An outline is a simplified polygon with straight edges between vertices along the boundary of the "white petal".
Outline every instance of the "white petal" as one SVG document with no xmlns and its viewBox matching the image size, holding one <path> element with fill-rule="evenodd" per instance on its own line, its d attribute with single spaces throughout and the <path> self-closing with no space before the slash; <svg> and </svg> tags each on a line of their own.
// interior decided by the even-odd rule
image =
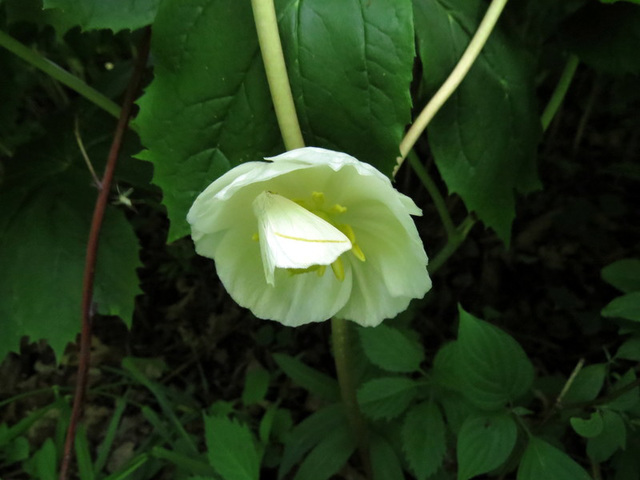
<svg viewBox="0 0 640 480">
<path fill-rule="evenodd" d="M 257 318 L 275 320 L 287 326 L 297 326 L 313 322 L 325 321 L 335 315 L 338 310 L 344 306 L 351 292 L 352 279 L 350 270 L 345 272 L 345 279 L 339 282 L 329 270 L 320 278 L 315 272 L 293 275 L 285 270 L 276 270 L 275 275 L 275 286 L 268 285 L 263 274 L 260 248 L 257 242 L 250 240 L 249 231 L 226 231 L 215 238 L 217 242 L 215 252 L 216 269 L 219 277 L 232 298 L 241 306 L 250 309 Z"/>
<path fill-rule="evenodd" d="M 268 283 L 273 285 L 275 268 L 288 268 L 303 269 L 316 265 L 329 265 L 333 262 L 343 253 L 351 249 L 351 243 L 345 235 L 326 221 L 310 212 L 296 203 L 280 195 L 268 191 L 264 191 L 256 197 L 253 203 L 253 208 L 258 221 L 258 229 L 265 275 Z"/>
</svg>

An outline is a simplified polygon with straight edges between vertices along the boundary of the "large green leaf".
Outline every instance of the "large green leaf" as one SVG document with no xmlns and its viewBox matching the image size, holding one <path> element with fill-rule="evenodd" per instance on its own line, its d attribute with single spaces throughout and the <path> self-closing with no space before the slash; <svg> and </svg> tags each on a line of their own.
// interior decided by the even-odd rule
<svg viewBox="0 0 640 480">
<path fill-rule="evenodd" d="M 403 377 L 383 377 L 370 380 L 360 387 L 357 393 L 358 400 L 364 413 L 372 419 L 389 419 L 397 417 L 406 409 L 417 394 L 418 383 L 411 379 Z"/>
<path fill-rule="evenodd" d="M 391 174 L 399 153 L 398 147 L 405 127 L 410 121 L 411 104 L 410 91 L 414 54 L 414 38 L 411 0 L 308 0 L 304 2 L 293 0 L 278 0 L 281 33 L 299 119 L 305 140 L 307 144 L 346 152 L 375 166 L 386 174 Z"/>
<path fill-rule="evenodd" d="M 52 124 L 50 136 L 23 147 L 6 165 L 5 180 L 0 191 L 0 308 L 2 331 L 0 339 L 0 358 L 11 350 L 18 351 L 22 337 L 26 336 L 33 340 L 46 339 L 59 357 L 68 341 L 73 341 L 80 328 L 82 282 L 88 236 L 97 192 L 91 185 L 91 178 L 73 138 L 71 125 L 61 120 L 60 132 Z M 109 207 L 102 230 L 93 300 L 99 313 L 119 316 L 129 325 L 133 312 L 135 295 L 139 293 L 136 269 L 139 265 L 137 240 L 130 226 L 121 213 Z M 90 157 L 97 159 L 105 159 L 110 137 L 97 132 L 87 145 Z"/>
<path fill-rule="evenodd" d="M 428 128 L 429 142 L 438 168 L 450 192 L 459 194 L 469 210 L 474 211 L 487 226 L 492 227 L 505 242 L 509 242 L 512 221 L 515 215 L 515 192 L 528 193 L 540 187 L 535 164 L 536 149 L 541 129 L 534 96 L 534 76 L 528 54 L 517 46 L 515 40 L 506 35 L 498 26 L 459 88 L 435 117 Z M 477 0 L 414 0 L 415 24 L 420 56 L 423 66 L 423 85 L 430 95 L 441 85 L 459 59 L 475 31 L 486 6 L 485 2 Z"/>
<path fill-rule="evenodd" d="M 457 345 L 459 377 L 462 382 L 463 392 L 470 402 L 485 410 L 497 410 L 525 393 L 530 388 L 533 381 L 533 366 L 520 346 L 512 337 L 490 324 L 480 320 L 460 309 L 460 321 Z"/>
<path fill-rule="evenodd" d="M 83 30 L 100 29 L 111 29 L 116 32 L 125 29 L 136 29 L 151 24 L 155 16 L 160 0 L 43 0 L 43 8 L 48 9 L 57 9 L 64 18 L 68 19 L 69 24 L 80 25 Z"/>
<path fill-rule="evenodd" d="M 139 101 L 140 111 L 136 121 L 143 143 L 147 149 L 140 157 L 154 162 L 154 182 L 163 189 L 165 205 L 171 222 L 169 236 L 169 242 L 189 233 L 185 216 L 195 197 L 210 183 L 233 166 L 249 160 L 258 160 L 268 154 L 276 153 L 281 143 L 260 55 L 250 2 L 230 0 L 167 0 L 162 3 L 154 23 L 152 42 L 155 78 Z"/>
<path fill-rule="evenodd" d="M 603 279 L 623 292 L 627 293 L 640 290 L 640 259 L 634 258 L 628 258 L 619 260 L 608 265 L 602 269 L 601 274 Z"/>
<path fill-rule="evenodd" d="M 343 423 L 336 428 L 330 431 L 311 451 L 302 463 L 293 480 L 328 480 L 344 465 L 356 448 L 356 442 L 353 436 L 350 432 L 348 423 Z"/>
</svg>

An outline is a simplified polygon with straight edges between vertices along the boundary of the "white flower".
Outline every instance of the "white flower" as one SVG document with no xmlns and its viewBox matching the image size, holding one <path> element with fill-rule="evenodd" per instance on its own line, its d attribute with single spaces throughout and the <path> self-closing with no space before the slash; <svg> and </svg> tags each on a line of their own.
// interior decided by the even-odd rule
<svg viewBox="0 0 640 480">
<path fill-rule="evenodd" d="M 197 197 L 187 216 L 197 253 L 214 259 L 219 277 L 230 294 L 238 304 L 249 309 L 259 318 L 275 320 L 291 327 L 326 320 L 334 316 L 354 321 L 364 326 L 374 326 L 406 309 L 412 298 L 421 298 L 432 286 L 426 267 L 428 260 L 411 215 L 421 215 L 421 211 L 412 200 L 394 189 L 389 179 L 374 168 L 346 154 L 318 148 L 308 147 L 290 151 L 264 162 L 247 162 L 236 167 L 219 178 Z"/>
</svg>

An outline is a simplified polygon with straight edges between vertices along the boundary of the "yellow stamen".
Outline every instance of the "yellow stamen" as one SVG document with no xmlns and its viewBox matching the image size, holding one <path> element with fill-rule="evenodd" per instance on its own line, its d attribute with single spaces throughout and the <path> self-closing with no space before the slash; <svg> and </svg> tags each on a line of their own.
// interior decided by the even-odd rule
<svg viewBox="0 0 640 480">
<path fill-rule="evenodd" d="M 312 192 L 312 198 L 317 208 L 321 208 L 325 201 L 324 193 L 322 192 Z"/>
<path fill-rule="evenodd" d="M 347 210 L 347 208 L 339 204 L 335 204 L 327 211 L 332 214 L 338 214 L 345 213 Z"/>
<path fill-rule="evenodd" d="M 260 241 L 259 240 L 259 235 L 257 232 L 252 235 L 252 240 L 256 242 Z"/>
<path fill-rule="evenodd" d="M 326 265 L 320 265 L 318 269 L 317 268 L 317 273 L 318 277 L 322 277 L 324 274 L 326 270 Z"/>
<path fill-rule="evenodd" d="M 358 244 L 354 243 L 352 243 L 352 247 L 351 251 L 355 257 L 359 260 L 363 262 L 367 260 L 362 250 Z"/>
<path fill-rule="evenodd" d="M 339 281 L 343 281 L 345 277 L 344 268 L 343 264 L 340 258 L 337 258 L 331 265 L 334 274 Z"/>
</svg>

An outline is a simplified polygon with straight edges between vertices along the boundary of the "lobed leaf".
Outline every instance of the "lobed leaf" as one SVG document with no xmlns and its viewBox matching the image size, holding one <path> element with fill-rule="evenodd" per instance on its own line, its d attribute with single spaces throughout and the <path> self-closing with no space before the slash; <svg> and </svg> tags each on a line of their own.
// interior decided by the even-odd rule
<svg viewBox="0 0 640 480">
<path fill-rule="evenodd" d="M 529 55 L 498 25 L 463 82 L 431 122 L 428 130 L 429 144 L 439 171 L 450 192 L 461 196 L 468 210 L 476 212 L 481 220 L 495 231 L 505 243 L 509 243 L 512 222 L 515 216 L 515 193 L 528 193 L 540 188 L 535 162 L 537 145 L 541 134 L 541 127 L 535 100 L 533 62 Z M 422 83 L 427 93 L 432 95 L 451 72 L 476 30 L 487 4 L 478 0 L 414 0 L 415 25 L 420 57 L 423 67 Z"/>
</svg>

